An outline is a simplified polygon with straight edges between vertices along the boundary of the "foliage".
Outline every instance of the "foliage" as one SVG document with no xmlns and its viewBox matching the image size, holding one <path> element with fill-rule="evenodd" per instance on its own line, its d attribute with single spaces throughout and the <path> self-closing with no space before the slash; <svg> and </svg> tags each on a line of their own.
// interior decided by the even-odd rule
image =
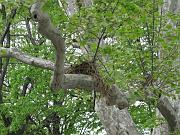
<svg viewBox="0 0 180 135">
<path fill-rule="evenodd" d="M 99 70 L 109 84 L 115 83 L 124 91 L 129 92 L 131 101 L 136 100 L 139 98 L 143 99 L 146 104 L 135 106 L 129 108 L 135 122 L 138 126 L 139 130 L 142 131 L 146 128 L 150 129 L 157 125 L 160 120 L 155 115 L 156 102 L 160 95 L 164 94 L 173 97 L 173 93 L 179 93 L 179 66 L 176 62 L 179 56 L 178 48 L 180 40 L 178 36 L 180 35 L 179 26 L 174 29 L 173 24 L 168 21 L 176 22 L 180 22 L 180 16 L 169 13 L 160 15 L 158 7 L 162 6 L 162 1 L 142 0 L 103 0 L 105 1 L 94 0 L 92 6 L 85 7 L 77 4 L 76 12 L 70 16 L 66 10 L 68 4 L 62 0 L 60 5 L 57 0 L 46 0 L 43 9 L 50 15 L 54 25 L 58 27 L 66 41 L 66 63 L 70 64 L 79 63 L 84 60 L 93 59 L 95 53 L 99 42 L 101 43 L 98 53 L 98 58 Z M 102 127 L 93 109 L 93 105 L 91 93 L 85 92 L 81 92 L 78 90 L 70 90 L 67 94 L 60 92 L 56 98 L 49 89 L 49 81 L 52 72 L 23 64 L 14 59 L 11 59 L 8 68 L 8 72 L 5 79 L 5 85 L 3 88 L 3 103 L 1 103 L 0 118 L 0 134 L 5 134 L 8 132 L 17 132 L 26 124 L 26 134 L 49 134 L 48 128 L 45 125 L 45 121 L 56 112 L 60 118 L 59 126 L 62 134 L 89 134 L 97 129 L 97 133 L 101 131 Z M 0 26 L 0 33 L 3 33 L 12 8 L 17 8 L 17 13 L 15 19 L 9 21 L 12 21 L 11 31 L 11 45 L 21 49 L 27 53 L 37 57 L 41 57 L 45 59 L 54 60 L 54 49 L 49 41 L 37 33 L 37 28 L 34 22 L 30 21 L 32 29 L 32 34 L 35 40 L 43 39 L 43 44 L 37 45 L 32 44 L 27 35 L 27 30 L 24 21 L 29 16 L 29 7 L 35 0 L 29 0 L 25 1 L 21 0 L 14 2 L 15 1 L 0 1 L 6 6 L 7 18 L 4 20 L 1 13 Z M 30 92 L 22 96 L 23 87 L 26 82 L 27 77 L 30 78 L 28 85 Z M 3 117 L 11 119 L 10 126 L 4 126 L 3 121 Z M 71 46 L 78 42 L 79 48 L 86 51 L 85 53 Z M 62 102 L 60 106 L 53 106 L 52 103 L 57 100 Z M 147 98 L 148 93 L 153 93 L 156 97 L 152 99 Z"/>
</svg>

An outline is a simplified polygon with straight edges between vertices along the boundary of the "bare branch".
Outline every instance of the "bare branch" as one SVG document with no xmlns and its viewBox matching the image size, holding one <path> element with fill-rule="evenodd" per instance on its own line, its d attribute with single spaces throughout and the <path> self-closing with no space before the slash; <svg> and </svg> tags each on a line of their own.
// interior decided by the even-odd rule
<svg viewBox="0 0 180 135">
<path fill-rule="evenodd" d="M 33 57 L 19 51 L 18 49 L 14 48 L 6 48 L 0 47 L 0 57 L 11 57 L 15 58 L 20 61 L 27 64 L 45 69 L 52 70 L 54 70 L 54 63 L 50 61 L 35 57 Z M 101 91 L 95 88 L 94 88 L 94 84 L 95 80 L 91 76 L 82 74 L 65 74 L 64 82 L 63 87 L 65 89 L 72 89 L 76 88 L 81 89 L 85 89 L 91 91 L 94 89 L 97 91 Z M 113 88 L 116 90 L 111 91 L 112 98 L 107 98 L 108 105 L 115 105 L 122 109 L 128 106 L 128 103 L 126 97 L 117 86 L 113 86 Z M 168 105 L 170 104 L 168 100 L 167 102 L 166 99 L 160 99 L 159 104 L 158 102 L 158 107 L 161 112 L 166 119 L 170 118 L 169 114 L 173 116 L 171 117 L 175 117 L 173 113 L 167 113 L 170 112 L 172 109 L 172 112 L 173 112 L 172 106 Z M 66 72 L 67 68 L 67 66 L 65 69 Z"/>
<path fill-rule="evenodd" d="M 32 65 L 38 67 L 44 68 L 45 69 L 54 70 L 54 63 L 48 60 L 44 60 L 40 58 L 35 57 L 27 55 L 28 54 L 23 53 L 16 48 L 5 48 L 1 47 L 0 50 L 0 57 L 12 57 L 17 59 L 24 63 L 29 64 L 27 65 Z"/>
<path fill-rule="evenodd" d="M 41 59 L 42 58 L 33 57 L 19 51 L 15 48 L 6 48 L 0 47 L 0 57 L 12 57 L 17 59 L 24 63 L 34 66 L 43 68 L 45 69 L 54 70 L 54 63 L 50 61 Z M 102 91 L 96 87 L 95 86 L 97 85 L 93 84 L 96 82 L 93 77 L 89 75 L 79 74 L 65 74 L 65 76 L 63 82 L 62 88 L 67 89 L 75 89 L 73 88 L 83 89 L 87 90 L 92 91 L 95 89 L 98 92 Z M 122 109 L 128 106 L 128 103 L 126 95 L 115 85 L 113 85 L 109 90 L 111 94 L 107 97 L 106 98 L 106 103 L 111 106 L 114 105 L 115 105 L 120 109 Z M 65 68 L 65 72 L 67 69 L 68 68 Z"/>
<path fill-rule="evenodd" d="M 28 36 L 30 40 L 33 45 L 37 45 L 36 44 L 35 40 L 32 35 L 30 26 L 29 22 L 29 18 L 26 18 L 25 23 L 26 23 L 26 27 L 28 34 Z"/>
<path fill-rule="evenodd" d="M 5 29 L 3 34 L 0 40 L 0 44 L 3 44 L 3 42 L 10 28 L 11 22 L 12 21 L 9 21 L 6 27 L 6 29 Z M 11 17 L 10 15 L 11 19 L 15 19 L 14 18 L 16 14 L 16 10 L 18 9 L 14 8 L 11 12 Z"/>
<path fill-rule="evenodd" d="M 62 37 L 60 32 L 53 26 L 49 17 L 47 14 L 42 12 L 41 7 L 43 3 L 39 2 L 36 2 L 36 3 L 32 5 L 30 12 L 34 21 L 38 22 L 38 32 L 44 36 L 52 42 L 55 48 L 56 52 L 56 57 L 54 71 L 51 83 L 51 89 L 55 91 L 60 90 L 58 89 L 62 88 L 63 81 L 64 75 L 64 68 L 65 50 L 65 43 Z"/>
<path fill-rule="evenodd" d="M 101 36 L 99 38 L 98 43 L 95 54 L 94 55 L 93 61 L 95 62 L 96 61 L 96 57 L 100 46 L 102 40 L 106 30 L 106 28 L 103 28 Z"/>
</svg>

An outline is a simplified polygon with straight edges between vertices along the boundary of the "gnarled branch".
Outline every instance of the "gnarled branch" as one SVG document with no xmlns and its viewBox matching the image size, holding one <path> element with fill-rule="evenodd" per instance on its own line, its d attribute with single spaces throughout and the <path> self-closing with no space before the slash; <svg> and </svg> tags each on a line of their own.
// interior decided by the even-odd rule
<svg viewBox="0 0 180 135">
<path fill-rule="evenodd" d="M 0 57 L 12 57 L 17 59 L 24 63 L 34 66 L 44 68 L 44 69 L 55 70 L 54 63 L 50 61 L 35 57 L 30 56 L 22 52 L 15 48 L 6 48 L 0 47 Z M 96 81 L 92 76 L 83 74 L 65 74 L 65 76 L 63 80 L 63 87 L 61 88 L 68 89 L 72 89 L 76 88 L 83 89 L 91 91 L 95 90 L 100 92 L 101 91 L 97 86 L 96 88 L 94 84 Z M 111 93 L 110 97 L 106 97 L 106 101 L 110 106 L 115 105 L 120 109 L 122 109 L 128 106 L 128 103 L 126 95 L 120 90 L 119 89 L 117 86 L 113 85 L 110 92 L 112 92 Z M 67 69 L 68 68 L 65 68 L 65 72 Z"/>
<path fill-rule="evenodd" d="M 65 43 L 60 32 L 53 26 L 49 17 L 46 13 L 43 13 L 41 9 L 42 3 L 40 2 L 36 2 L 36 3 L 32 5 L 30 12 L 32 17 L 34 21 L 38 22 L 38 32 L 40 33 L 52 42 L 54 46 L 56 51 L 55 54 L 56 55 L 54 71 L 51 83 L 51 89 L 55 91 L 56 91 L 61 88 L 62 88 L 64 75 L 64 68 L 65 50 Z"/>
</svg>

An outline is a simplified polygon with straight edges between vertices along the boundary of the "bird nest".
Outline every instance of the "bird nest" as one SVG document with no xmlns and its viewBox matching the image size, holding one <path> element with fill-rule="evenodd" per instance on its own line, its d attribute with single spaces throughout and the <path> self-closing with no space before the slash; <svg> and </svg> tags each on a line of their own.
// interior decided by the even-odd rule
<svg viewBox="0 0 180 135">
<path fill-rule="evenodd" d="M 94 86 L 95 90 L 100 92 L 101 94 L 105 96 L 105 95 L 107 96 L 109 88 L 109 84 L 108 86 L 107 83 L 105 83 L 104 79 L 101 77 L 97 69 L 96 63 L 92 61 L 85 61 L 79 64 L 75 65 L 74 65 L 69 68 L 66 73 L 71 74 L 83 74 L 92 76 L 95 80 L 94 82 L 95 82 Z"/>
</svg>

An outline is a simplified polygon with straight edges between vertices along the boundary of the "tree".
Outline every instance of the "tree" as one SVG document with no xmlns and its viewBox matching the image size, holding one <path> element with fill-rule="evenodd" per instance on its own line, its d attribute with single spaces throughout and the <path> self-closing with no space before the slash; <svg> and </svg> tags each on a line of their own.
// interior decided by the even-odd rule
<svg viewBox="0 0 180 135">
<path fill-rule="evenodd" d="M 179 118 L 177 110 L 172 104 L 172 100 L 178 102 L 179 76 L 179 64 L 175 62 L 179 59 L 179 45 L 178 7 L 179 1 L 172 1 L 167 7 L 173 11 L 164 13 L 165 6 L 162 1 L 154 0 L 121 1 L 117 0 L 113 1 L 87 1 L 75 0 L 67 2 L 63 1 L 47 1 L 41 2 L 27 1 L 11 2 L 2 1 L 1 6 L 1 35 L 0 62 L 1 68 L 0 91 L 1 117 L 0 121 L 1 129 L 1 134 L 86 134 L 103 131 L 102 124 L 108 134 L 136 135 L 145 132 L 146 129 L 156 134 L 154 128 L 160 125 L 166 121 L 169 128 L 168 132 L 178 133 L 179 129 Z M 156 116 L 156 106 L 165 119 L 165 121 Z M 135 101 L 142 101 L 138 105 L 134 105 Z M 93 93 L 94 100 L 90 94 Z M 54 72 L 51 78 L 51 71 Z"/>
</svg>

